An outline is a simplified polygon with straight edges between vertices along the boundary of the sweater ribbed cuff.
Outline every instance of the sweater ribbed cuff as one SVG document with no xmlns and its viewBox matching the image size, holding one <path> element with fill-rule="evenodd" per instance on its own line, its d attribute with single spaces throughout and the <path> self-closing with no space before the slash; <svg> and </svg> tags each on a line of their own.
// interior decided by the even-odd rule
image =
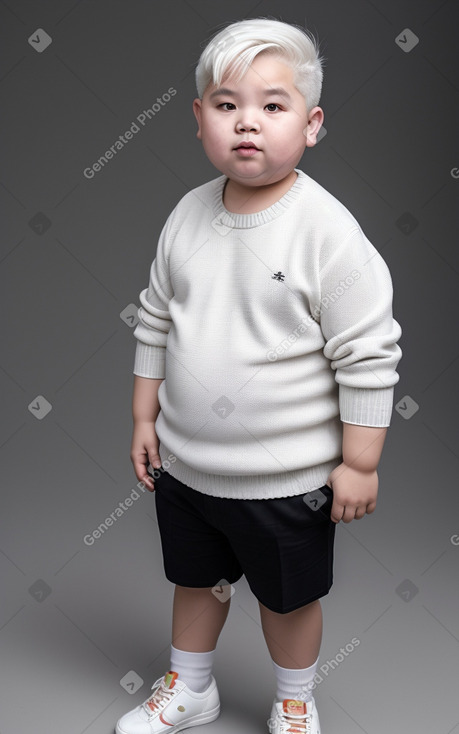
<svg viewBox="0 0 459 734">
<path fill-rule="evenodd" d="M 394 386 L 379 389 L 353 388 L 339 384 L 339 405 L 341 421 L 353 424 L 374 427 L 389 427 L 392 413 Z"/>
<path fill-rule="evenodd" d="M 137 340 L 133 372 L 135 375 L 153 379 L 165 379 L 165 357 L 166 347 L 148 345 Z"/>
</svg>

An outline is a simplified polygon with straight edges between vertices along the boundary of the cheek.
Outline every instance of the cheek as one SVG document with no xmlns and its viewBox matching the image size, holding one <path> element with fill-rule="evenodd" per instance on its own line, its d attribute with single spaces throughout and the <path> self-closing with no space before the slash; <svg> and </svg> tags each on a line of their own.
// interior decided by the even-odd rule
<svg viewBox="0 0 459 734">
<path fill-rule="evenodd" d="M 306 137 L 303 131 L 304 128 L 300 127 L 296 121 L 289 128 L 277 131 L 276 130 L 274 141 L 275 139 L 275 147 L 274 152 L 279 156 L 287 155 L 293 151 L 291 150 L 299 150 L 306 145 Z"/>
<path fill-rule="evenodd" d="M 294 136 L 290 136 L 287 140 L 285 136 L 281 138 L 270 147 L 269 151 L 273 156 L 279 160 L 286 160 L 291 156 L 297 154 L 297 152 L 302 150 L 306 143 L 306 139 L 302 134 Z"/>
<path fill-rule="evenodd" d="M 207 109 L 203 116 L 203 120 L 208 127 L 217 127 L 221 126 L 225 124 L 225 116 L 220 109 Z"/>
<path fill-rule="evenodd" d="M 227 136 L 220 122 L 210 120 L 206 120 L 202 127 L 203 143 L 205 147 L 219 149 L 227 139 Z"/>
<path fill-rule="evenodd" d="M 202 121 L 202 127 L 206 135 L 210 138 L 217 137 L 222 127 L 221 122 L 217 117 L 207 114 Z"/>
</svg>

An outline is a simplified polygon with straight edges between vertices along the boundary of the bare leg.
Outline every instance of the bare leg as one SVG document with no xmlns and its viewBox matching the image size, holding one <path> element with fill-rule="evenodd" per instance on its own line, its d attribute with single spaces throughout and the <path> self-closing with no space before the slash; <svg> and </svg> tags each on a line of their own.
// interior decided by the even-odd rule
<svg viewBox="0 0 459 734">
<path fill-rule="evenodd" d="M 314 664 L 318 657 L 322 638 L 322 611 L 319 599 L 291 612 L 286 614 L 281 614 L 271 611 L 259 602 L 261 621 L 264 635 L 271 657 L 278 666 L 291 669 L 304 669 Z"/>
<path fill-rule="evenodd" d="M 230 603 L 230 597 L 223 603 L 211 592 L 212 587 L 206 588 L 193 588 L 176 585 L 174 595 L 172 629 L 172 644 L 178 649 L 190 652 L 207 652 L 215 649 L 218 638 L 228 615 Z"/>
</svg>

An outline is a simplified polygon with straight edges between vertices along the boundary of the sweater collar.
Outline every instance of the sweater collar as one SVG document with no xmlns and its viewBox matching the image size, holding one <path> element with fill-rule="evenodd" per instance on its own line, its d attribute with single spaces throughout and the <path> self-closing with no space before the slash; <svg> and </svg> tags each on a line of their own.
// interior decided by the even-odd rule
<svg viewBox="0 0 459 734">
<path fill-rule="evenodd" d="M 269 207 L 261 211 L 253 213 L 245 214 L 234 213 L 227 210 L 223 203 L 223 192 L 225 184 L 228 179 L 225 174 L 215 179 L 215 186 L 213 200 L 213 212 L 215 217 L 218 221 L 220 226 L 223 225 L 231 228 L 244 229 L 255 227 L 273 220 L 285 212 L 296 199 L 304 188 L 307 177 L 305 173 L 299 169 L 294 168 L 298 175 L 295 181 L 291 187 L 279 200 Z"/>
</svg>

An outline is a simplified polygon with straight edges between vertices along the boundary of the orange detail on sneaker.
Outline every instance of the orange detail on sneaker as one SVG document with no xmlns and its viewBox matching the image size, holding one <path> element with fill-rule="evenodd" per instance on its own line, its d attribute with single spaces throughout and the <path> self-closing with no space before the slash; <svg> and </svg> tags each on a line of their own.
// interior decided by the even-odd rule
<svg viewBox="0 0 459 734">
<path fill-rule="evenodd" d="M 164 676 L 159 687 L 156 687 L 154 694 L 144 703 L 151 711 L 156 712 L 159 708 L 159 703 L 164 695 L 173 696 L 175 692 L 171 694 L 171 690 L 175 685 L 175 681 L 178 677 L 178 672 L 170 671 L 164 675 Z"/>
<path fill-rule="evenodd" d="M 288 699 L 284 699 L 283 704 L 283 710 L 286 714 L 293 715 L 305 715 L 307 711 L 306 704 L 304 701 L 298 700 Z"/>
<path fill-rule="evenodd" d="M 178 677 L 178 673 L 177 673 L 173 671 L 170 671 L 165 675 L 164 680 L 164 687 L 170 689 L 174 687 L 175 685 L 175 681 Z"/>
<path fill-rule="evenodd" d="M 163 723 L 170 726 L 172 726 L 174 725 L 164 719 L 162 712 L 159 717 L 159 718 L 161 721 Z"/>
<path fill-rule="evenodd" d="M 290 699 L 284 699 L 282 703 L 282 709 L 284 716 L 284 725 L 289 727 L 281 730 L 287 732 L 290 734 L 309 734 L 311 731 L 311 715 L 307 709 L 307 705 L 305 701 Z"/>
</svg>

